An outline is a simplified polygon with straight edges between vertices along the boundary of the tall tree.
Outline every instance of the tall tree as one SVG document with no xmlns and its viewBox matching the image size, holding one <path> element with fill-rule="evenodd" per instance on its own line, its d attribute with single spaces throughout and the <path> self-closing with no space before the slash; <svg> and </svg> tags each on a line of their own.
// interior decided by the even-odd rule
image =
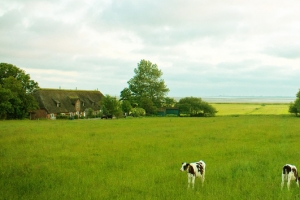
<svg viewBox="0 0 300 200">
<path fill-rule="evenodd" d="M 165 84 L 164 80 L 161 77 L 163 74 L 161 70 L 159 70 L 157 65 L 153 64 L 149 61 L 145 60 L 141 60 L 138 64 L 137 68 L 134 69 L 135 76 L 128 81 L 128 88 L 124 88 L 120 95 L 122 100 L 129 100 L 132 104 L 137 103 L 139 107 L 143 104 L 148 106 L 152 104 L 148 101 L 152 102 L 153 106 L 157 107 L 161 107 L 164 100 L 165 95 L 170 91 Z M 152 112 L 156 109 L 148 109 L 149 107 L 145 110 Z M 145 99 L 147 99 L 147 103 L 145 103 Z"/>
<path fill-rule="evenodd" d="M 38 107 L 37 103 L 32 95 L 32 92 L 39 87 L 37 82 L 30 79 L 30 75 L 25 73 L 25 71 L 20 69 L 14 65 L 5 63 L 0 63 L 0 92 L 3 96 L 0 98 L 6 100 L 0 104 L 0 113 L 2 118 L 13 119 L 21 119 L 27 116 L 29 111 L 34 110 Z"/>
</svg>

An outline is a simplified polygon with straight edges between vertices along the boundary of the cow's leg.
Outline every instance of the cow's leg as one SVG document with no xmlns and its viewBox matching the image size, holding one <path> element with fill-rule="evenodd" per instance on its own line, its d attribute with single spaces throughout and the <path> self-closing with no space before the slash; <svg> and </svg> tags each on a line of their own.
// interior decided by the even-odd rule
<svg viewBox="0 0 300 200">
<path fill-rule="evenodd" d="M 296 182 L 296 183 L 299 188 L 299 181 L 298 176 Z"/>
<path fill-rule="evenodd" d="M 205 178 L 204 173 L 201 178 L 202 186 L 203 188 Z"/>
<path fill-rule="evenodd" d="M 282 180 L 281 185 L 281 189 L 283 189 L 285 179 L 286 175 L 284 174 L 282 174 Z"/>
<path fill-rule="evenodd" d="M 190 186 L 191 179 L 190 174 L 188 174 L 188 189 Z"/>
<path fill-rule="evenodd" d="M 192 186 L 194 190 L 194 188 L 195 178 L 196 177 L 192 175 L 191 179 L 192 177 Z"/>
<path fill-rule="evenodd" d="M 287 185 L 289 191 L 290 188 L 291 176 L 292 175 L 288 174 L 288 178 Z"/>
</svg>

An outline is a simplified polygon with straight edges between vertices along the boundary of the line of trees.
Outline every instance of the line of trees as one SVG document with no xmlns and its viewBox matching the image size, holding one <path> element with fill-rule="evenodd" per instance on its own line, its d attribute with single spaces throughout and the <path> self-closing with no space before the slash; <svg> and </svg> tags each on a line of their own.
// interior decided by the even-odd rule
<svg viewBox="0 0 300 200">
<path fill-rule="evenodd" d="M 217 111 L 212 106 L 205 102 L 201 98 L 189 97 L 181 99 L 178 102 L 174 99 L 167 96 L 169 89 L 162 78 L 163 72 L 159 70 L 157 65 L 142 59 L 134 70 L 135 75 L 128 81 L 128 87 L 125 87 L 120 93 L 120 100 L 107 94 L 100 103 L 103 114 L 112 114 L 120 118 L 124 113 L 131 114 L 135 116 L 152 115 L 156 115 L 158 110 L 159 109 L 165 107 L 176 107 L 180 109 L 181 113 L 192 116 L 214 116 Z M 29 74 L 26 74 L 25 71 L 11 64 L 4 63 L 0 63 L 0 119 L 19 119 L 26 118 L 30 111 L 38 110 L 38 105 L 32 94 L 34 90 L 38 89 L 39 87 L 38 83 L 31 79 Z"/>
<path fill-rule="evenodd" d="M 101 109 L 104 114 L 112 114 L 120 118 L 125 113 L 129 114 L 130 113 L 135 116 L 152 115 L 156 115 L 159 108 L 168 107 L 175 107 L 179 109 L 181 114 L 189 116 L 201 117 L 204 116 L 214 116 L 217 112 L 215 108 L 200 98 L 192 97 L 186 97 L 181 99 L 177 102 L 174 98 L 167 97 L 167 93 L 170 91 L 162 78 L 163 72 L 159 70 L 157 65 L 142 59 L 134 70 L 135 75 L 128 81 L 128 87 L 125 87 L 120 93 L 120 99 L 118 99 L 109 95 L 104 96 L 100 104 L 102 105 Z M 38 89 L 39 87 L 38 83 L 31 79 L 29 74 L 26 74 L 25 71 L 11 64 L 4 63 L 0 63 L 0 119 L 22 119 L 27 117 L 30 111 L 38 110 L 38 105 L 32 94 L 34 90 Z M 296 99 L 289 107 L 289 112 L 298 116 L 300 112 L 300 89 L 296 95 Z"/>
</svg>

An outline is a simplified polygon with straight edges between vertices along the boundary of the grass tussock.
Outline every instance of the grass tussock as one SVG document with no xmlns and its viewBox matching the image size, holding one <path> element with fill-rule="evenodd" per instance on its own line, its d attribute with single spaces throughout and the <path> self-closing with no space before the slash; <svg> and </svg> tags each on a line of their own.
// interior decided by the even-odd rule
<svg viewBox="0 0 300 200">
<path fill-rule="evenodd" d="M 300 138 L 298 131 L 298 118 L 287 116 L 244 116 L 234 117 L 229 116 L 210 118 L 146 118 L 111 120 L 39 121 L 0 121 L 0 199 L 197 199 L 299 199 L 300 191 L 293 183 L 290 192 L 285 189 L 281 192 L 280 187 L 282 166 L 287 163 L 295 164 L 300 166 L 299 158 L 300 152 L 297 145 Z M 196 179 L 195 190 L 187 189 L 187 175 L 179 171 L 182 162 L 193 162 L 202 159 L 207 165 L 205 185 L 201 187 L 200 179 Z"/>
</svg>

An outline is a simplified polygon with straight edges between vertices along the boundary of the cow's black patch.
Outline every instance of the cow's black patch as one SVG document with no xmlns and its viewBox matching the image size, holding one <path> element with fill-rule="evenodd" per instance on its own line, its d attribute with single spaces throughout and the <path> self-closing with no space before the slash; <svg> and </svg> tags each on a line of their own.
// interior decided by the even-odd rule
<svg viewBox="0 0 300 200">
<path fill-rule="evenodd" d="M 188 172 L 189 173 L 195 175 L 195 172 L 193 167 L 189 165 Z"/>
<path fill-rule="evenodd" d="M 286 165 L 283 167 L 282 174 L 287 174 L 291 172 L 292 170 L 290 166 L 288 165 Z"/>
<path fill-rule="evenodd" d="M 188 163 L 184 165 L 183 169 L 186 171 L 189 165 L 189 163 Z"/>
<path fill-rule="evenodd" d="M 292 168 L 292 170 L 296 179 L 296 182 L 298 182 L 298 178 L 299 179 L 297 170 L 294 168 Z"/>
<path fill-rule="evenodd" d="M 202 162 L 201 164 L 200 162 L 196 164 L 197 169 L 200 174 L 203 174 L 204 168 L 202 164 Z"/>
</svg>

